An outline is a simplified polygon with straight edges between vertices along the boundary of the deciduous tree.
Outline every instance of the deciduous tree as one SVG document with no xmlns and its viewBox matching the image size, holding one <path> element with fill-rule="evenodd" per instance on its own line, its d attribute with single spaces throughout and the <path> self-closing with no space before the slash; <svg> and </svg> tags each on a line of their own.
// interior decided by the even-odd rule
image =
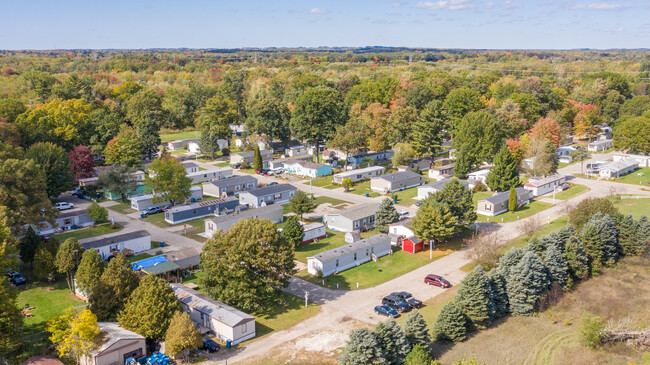
<svg viewBox="0 0 650 365">
<path fill-rule="evenodd" d="M 431 364 L 432 360 L 431 354 L 429 353 L 428 346 L 423 346 L 416 344 L 411 350 L 404 360 L 404 365 L 427 365 Z"/>
<path fill-rule="evenodd" d="M 104 271 L 99 282 L 90 294 L 89 301 L 91 310 L 96 313 L 100 321 L 116 321 L 117 315 L 123 308 L 130 295 L 138 286 L 139 282 L 139 278 L 135 271 L 131 269 L 131 265 L 127 260 L 124 254 L 120 253 L 109 262 L 108 266 Z"/>
<path fill-rule="evenodd" d="M 21 261 L 29 264 L 33 264 L 35 254 L 42 242 L 41 238 L 37 235 L 33 228 L 30 225 L 25 232 L 23 237 L 19 240 L 20 255 Z"/>
<path fill-rule="evenodd" d="M 614 126 L 614 146 L 616 149 L 623 150 L 627 149 L 634 153 L 646 154 L 650 154 L 650 136 L 647 132 L 650 127 L 650 116 L 645 114 L 643 116 L 632 118 L 625 118 Z"/>
<path fill-rule="evenodd" d="M 179 311 L 173 315 L 165 336 L 165 351 L 168 356 L 173 357 L 187 350 L 192 350 L 200 348 L 203 344 L 202 337 L 187 313 Z"/>
<path fill-rule="evenodd" d="M 58 272 L 66 274 L 66 280 L 71 293 L 75 293 L 75 285 L 73 272 L 78 266 L 84 250 L 76 238 L 67 238 L 64 242 L 58 249 L 55 260 L 55 264 Z"/>
<path fill-rule="evenodd" d="M 142 142 L 133 128 L 123 125 L 116 137 L 110 140 L 107 144 L 104 150 L 104 154 L 106 158 L 106 163 L 111 164 L 126 165 L 132 167 L 139 165 L 143 154 Z"/>
<path fill-rule="evenodd" d="M 190 188 L 193 181 L 187 175 L 185 167 L 180 161 L 174 158 L 167 158 L 163 159 L 157 159 L 148 165 L 148 172 L 145 176 L 145 185 L 150 189 L 153 194 L 152 202 L 157 203 L 162 203 L 169 202 L 173 207 L 177 202 L 182 202 L 191 196 Z"/>
<path fill-rule="evenodd" d="M 70 157 L 63 148 L 51 143 L 36 143 L 29 148 L 26 152 L 26 157 L 34 161 L 45 174 L 47 187 L 47 193 L 49 197 L 54 198 L 58 197 L 61 193 L 68 190 L 72 187 L 73 177 L 71 171 Z"/>
<path fill-rule="evenodd" d="M 315 203 L 313 198 L 308 196 L 299 189 L 295 194 L 290 200 L 290 211 L 300 216 L 301 221 L 304 215 L 313 212 L 316 207 Z"/>
<path fill-rule="evenodd" d="M 88 295 L 93 292 L 93 291 L 99 282 L 104 270 L 104 264 L 99 254 L 94 250 L 86 250 L 83 254 L 75 276 L 76 284 L 81 292 L 85 293 Z"/>
<path fill-rule="evenodd" d="M 347 170 L 348 163 L 348 159 L 350 155 L 358 152 L 367 146 L 366 129 L 366 125 L 363 119 L 359 118 L 350 118 L 345 124 L 336 127 L 336 131 L 328 142 L 330 147 L 338 149 L 346 154 L 344 169 Z"/>
<path fill-rule="evenodd" d="M 87 209 L 89 217 L 94 220 L 96 225 L 97 224 L 106 223 L 108 220 L 108 213 L 107 209 L 101 206 L 95 202 L 93 201 L 88 207 Z"/>
<path fill-rule="evenodd" d="M 291 136 L 289 124 L 291 113 L 286 103 L 277 98 L 268 97 L 263 99 L 251 101 L 247 109 L 247 117 L 246 121 L 247 129 L 259 135 L 264 136 L 266 143 L 270 144 L 273 140 L 278 139 L 286 145 L 289 141 Z"/>
<path fill-rule="evenodd" d="M 33 265 L 34 269 L 34 274 L 38 280 L 52 282 L 54 279 L 54 275 L 56 270 L 55 261 L 55 256 L 44 248 L 39 248 L 36 252 Z"/>
<path fill-rule="evenodd" d="M 533 166 L 533 174 L 536 176 L 548 176 L 556 173 L 558 165 L 557 158 L 557 150 L 553 144 L 547 141 L 543 146 L 543 147 L 537 154 L 534 161 Z"/>
<path fill-rule="evenodd" d="M 90 148 L 83 145 L 75 146 L 73 150 L 69 151 L 70 163 L 71 163 L 70 168 L 73 174 L 75 181 L 83 178 L 88 178 L 94 176 L 94 156 L 92 151 Z"/>
<path fill-rule="evenodd" d="M 60 357 L 70 356 L 78 362 L 83 357 L 89 355 L 95 344 L 94 341 L 96 337 L 100 333 L 100 329 L 97 323 L 97 317 L 90 310 L 85 309 L 80 312 L 71 307 L 66 310 L 63 314 L 53 318 L 48 322 L 47 329 L 51 334 L 50 339 L 56 346 Z"/>
<path fill-rule="evenodd" d="M 135 169 L 126 165 L 119 165 L 106 169 L 99 174 L 98 179 L 98 185 L 111 192 L 112 193 L 120 195 L 123 202 L 126 201 L 127 195 L 128 193 L 136 190 L 138 181 L 134 174 L 136 171 Z"/>
<path fill-rule="evenodd" d="M 606 214 L 616 221 L 620 220 L 620 214 L 611 201 L 606 198 L 587 198 L 578 203 L 569 215 L 569 221 L 577 230 L 581 230 L 586 223 L 590 220 L 593 215 L 599 212 Z"/>
<path fill-rule="evenodd" d="M 452 141 L 454 147 L 460 152 L 466 154 L 465 158 L 472 162 L 469 166 L 477 166 L 484 161 L 488 162 L 492 162 L 494 157 L 501 148 L 505 139 L 503 128 L 492 115 L 484 112 L 471 112 L 461 119 L 457 124 L 454 130 L 455 135 Z"/>
<path fill-rule="evenodd" d="M 571 155 L 574 161 L 580 162 L 581 170 L 581 174 L 583 173 L 583 169 L 584 161 L 585 161 L 591 158 L 591 154 L 588 151 L 584 146 L 578 146 L 575 151 L 572 152 Z"/>
</svg>

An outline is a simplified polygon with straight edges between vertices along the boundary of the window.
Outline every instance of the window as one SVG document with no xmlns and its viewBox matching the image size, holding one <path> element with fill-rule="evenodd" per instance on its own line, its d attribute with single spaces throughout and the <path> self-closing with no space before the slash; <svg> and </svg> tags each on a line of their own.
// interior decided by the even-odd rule
<svg viewBox="0 0 650 365">
<path fill-rule="evenodd" d="M 354 259 L 356 262 L 357 258 L 357 254 L 355 251 L 354 255 Z"/>
<path fill-rule="evenodd" d="M 241 326 L 241 330 L 242 334 L 247 332 L 247 323 L 243 323 Z"/>
<path fill-rule="evenodd" d="M 366 256 L 370 255 L 369 254 L 369 250 L 367 248 L 366 250 Z"/>
<path fill-rule="evenodd" d="M 374 253 L 374 247 L 371 247 L 371 253 L 375 254 Z"/>
<path fill-rule="evenodd" d="M 339 259 L 337 259 L 336 262 L 336 267 L 340 266 L 339 265 Z"/>
</svg>

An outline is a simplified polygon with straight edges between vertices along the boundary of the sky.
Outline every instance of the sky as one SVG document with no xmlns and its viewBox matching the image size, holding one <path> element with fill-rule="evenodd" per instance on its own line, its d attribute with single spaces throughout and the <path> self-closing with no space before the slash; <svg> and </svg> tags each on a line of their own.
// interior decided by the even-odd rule
<svg viewBox="0 0 650 365">
<path fill-rule="evenodd" d="M 507 0 L 437 0 L 415 1 L 385 0 L 370 1 L 364 0 L 156 0 L 75 1 L 67 0 L 4 0 L 0 29 L 0 49 L 109 49 L 179 48 L 302 47 L 339 46 L 346 47 L 391 46 L 434 48 L 511 49 L 650 48 L 650 0 L 583 0 L 567 1 Z"/>
</svg>

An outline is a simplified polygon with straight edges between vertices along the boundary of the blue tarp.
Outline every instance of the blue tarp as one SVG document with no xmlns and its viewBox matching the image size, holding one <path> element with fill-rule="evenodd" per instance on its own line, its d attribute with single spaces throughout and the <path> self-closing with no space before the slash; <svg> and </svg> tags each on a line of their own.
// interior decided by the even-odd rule
<svg viewBox="0 0 650 365">
<path fill-rule="evenodd" d="M 135 270 L 140 270 L 144 268 L 150 267 L 160 263 L 169 261 L 166 257 L 162 256 L 156 256 L 154 257 L 153 257 L 138 261 L 132 264 L 132 269 Z"/>
</svg>

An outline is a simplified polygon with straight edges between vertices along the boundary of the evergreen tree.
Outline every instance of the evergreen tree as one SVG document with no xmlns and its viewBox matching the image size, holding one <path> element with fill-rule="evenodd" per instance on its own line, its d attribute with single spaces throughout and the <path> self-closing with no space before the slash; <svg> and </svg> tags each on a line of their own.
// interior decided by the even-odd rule
<svg viewBox="0 0 650 365">
<path fill-rule="evenodd" d="M 495 308 L 491 288 L 487 277 L 484 272 L 483 268 L 479 265 L 461 281 L 458 291 L 454 299 L 454 302 L 458 308 L 468 319 L 471 324 L 479 328 L 488 328 L 494 316 Z"/>
<path fill-rule="evenodd" d="M 304 214 L 313 212 L 316 207 L 316 205 L 313 198 L 309 196 L 299 189 L 291 199 L 289 203 L 291 212 L 292 212 L 300 216 L 301 221 Z"/>
<path fill-rule="evenodd" d="M 17 291 L 13 290 L 7 285 L 0 283 L 0 358 L 11 359 L 15 352 L 19 347 L 21 343 L 23 324 L 23 316 L 16 302 Z M 0 262 L 7 257 L 2 257 L 4 253 L 0 251 Z"/>
<path fill-rule="evenodd" d="M 508 209 L 513 214 L 517 207 L 517 194 L 516 189 L 515 187 L 511 187 L 509 193 Z"/>
<path fill-rule="evenodd" d="M 350 334 L 350 338 L 346 344 L 343 353 L 339 359 L 341 365 L 376 365 L 385 364 L 385 355 L 376 334 L 372 331 L 367 329 L 355 329 Z"/>
<path fill-rule="evenodd" d="M 645 241 L 647 238 L 639 234 L 640 230 L 640 223 L 634 220 L 633 215 L 629 214 L 619 222 L 619 244 L 621 249 L 621 253 L 626 256 L 643 255 L 645 248 Z"/>
<path fill-rule="evenodd" d="M 433 328 L 433 337 L 439 341 L 449 341 L 458 342 L 464 340 L 466 337 L 466 318 L 456 304 L 452 301 L 444 305 L 436 319 Z"/>
<path fill-rule="evenodd" d="M 402 364 L 411 347 L 400 327 L 394 320 L 391 319 L 384 322 L 380 322 L 375 328 L 375 332 L 380 346 L 383 350 L 385 358 L 388 364 Z"/>
<path fill-rule="evenodd" d="M 594 227 L 593 223 L 588 223 L 583 229 L 581 233 L 580 240 L 585 251 L 589 259 L 590 274 L 595 275 L 599 273 L 602 268 L 603 262 L 603 244 L 601 239 Z"/>
<path fill-rule="evenodd" d="M 416 344 L 405 358 L 404 365 L 427 365 L 431 364 L 432 360 L 431 354 L 429 352 L 427 346 L 423 346 Z"/>
<path fill-rule="evenodd" d="M 411 311 L 407 316 L 405 320 L 402 325 L 402 330 L 411 345 L 420 344 L 420 345 L 428 347 L 431 341 L 431 338 L 427 326 L 426 322 L 422 316 L 419 311 Z"/>
<path fill-rule="evenodd" d="M 260 150 L 259 145 L 256 145 L 254 151 L 253 168 L 256 172 L 263 169 L 263 161 L 262 159 Z"/>
<path fill-rule="evenodd" d="M 509 274 L 507 284 L 508 297 L 510 308 L 510 312 L 515 315 L 522 315 L 526 316 L 533 315 L 536 309 L 537 303 L 542 294 L 544 294 L 549 285 L 549 281 L 547 271 L 542 262 L 533 252 L 527 252 L 516 266 L 512 267 Z"/>
<path fill-rule="evenodd" d="M 640 252 L 640 254 L 647 252 L 650 247 L 650 222 L 646 216 L 642 215 L 638 222 L 638 229 L 637 233 L 640 240 L 638 243 L 637 252 Z"/>
<path fill-rule="evenodd" d="M 600 237 L 602 243 L 603 253 L 603 263 L 611 267 L 616 261 L 619 252 L 618 231 L 614 222 L 608 214 L 597 213 L 590 219 L 590 223 L 593 224 L 594 228 Z"/>
<path fill-rule="evenodd" d="M 507 288 L 507 270 L 503 267 L 499 266 L 488 272 L 488 278 L 493 297 L 494 307 L 494 317 L 499 318 L 504 317 L 509 311 L 509 306 Z"/>
<path fill-rule="evenodd" d="M 471 152 L 469 150 L 469 146 L 464 145 L 455 152 L 455 157 L 454 176 L 460 179 L 467 179 L 468 175 L 472 170 L 474 166 L 474 161 L 471 156 Z"/>
<path fill-rule="evenodd" d="M 165 352 L 168 356 L 173 357 L 187 350 L 192 350 L 200 348 L 203 344 L 202 337 L 187 313 L 179 311 L 172 318 L 166 333 L 165 336 Z"/>
<path fill-rule="evenodd" d="M 393 200 L 389 198 L 384 198 L 381 203 L 376 213 L 375 224 L 375 228 L 382 232 L 388 232 L 388 225 L 397 222 L 399 218 L 398 214 L 394 206 Z"/>
<path fill-rule="evenodd" d="M 285 225 L 282 231 L 282 236 L 295 247 L 298 247 L 302 243 L 304 236 L 304 230 L 303 226 L 299 222 L 296 216 L 287 217 Z"/>
<path fill-rule="evenodd" d="M 575 235 L 576 235 L 576 229 L 571 225 L 567 224 L 558 231 L 554 233 L 557 235 L 557 244 L 561 246 L 559 247 L 563 250 L 565 249 L 566 245 L 571 237 Z"/>
<path fill-rule="evenodd" d="M 99 254 L 94 250 L 88 250 L 83 253 L 82 258 L 76 273 L 75 277 L 77 285 L 81 292 L 86 293 L 86 297 L 92 292 L 99 281 L 104 270 L 104 264 Z"/>
<path fill-rule="evenodd" d="M 418 156 L 434 156 L 442 149 L 442 132 L 447 124 L 447 118 L 443 109 L 440 101 L 435 100 L 428 103 L 422 111 L 414 125 L 411 138 L 412 140 L 413 148 Z"/>
<path fill-rule="evenodd" d="M 19 243 L 20 251 L 20 257 L 22 262 L 31 264 L 33 267 L 35 253 L 43 241 L 41 239 L 30 225 L 25 232 L 24 236 L 20 239 Z"/>
<path fill-rule="evenodd" d="M 123 311 L 118 314 L 118 321 L 123 328 L 130 330 L 151 339 L 162 339 L 166 332 L 174 315 L 181 310 L 180 304 L 170 286 L 165 280 L 154 275 L 147 275 L 142 278 L 139 286 L 131 293 Z"/>
<path fill-rule="evenodd" d="M 498 262 L 500 268 L 504 270 L 504 275 L 508 276 L 511 269 L 519 263 L 524 254 L 522 249 L 513 247 L 509 250 L 500 258 Z"/>
<path fill-rule="evenodd" d="M 432 200 L 447 205 L 453 216 L 456 217 L 458 228 L 469 228 L 476 220 L 476 208 L 472 198 L 473 193 L 458 179 L 453 179 L 445 185 L 441 191 L 429 195 L 425 201 Z"/>
<path fill-rule="evenodd" d="M 544 259 L 544 264 L 548 270 L 550 282 L 557 282 L 559 286 L 564 287 L 567 283 L 569 275 L 568 270 L 568 264 L 565 256 L 563 251 L 559 247 L 555 245 L 550 245 L 547 250 Z"/>
<path fill-rule="evenodd" d="M 54 256 L 47 250 L 43 248 L 39 248 L 36 253 L 34 257 L 34 261 L 33 265 L 34 269 L 34 274 L 38 280 L 51 282 L 54 280 L 54 276 L 56 269 L 54 262 Z"/>
<path fill-rule="evenodd" d="M 568 268 L 572 281 L 586 279 L 589 275 L 589 257 L 583 247 L 582 243 L 577 235 L 575 235 L 570 237 L 565 246 L 565 250 Z"/>
<path fill-rule="evenodd" d="M 443 241 L 454 236 L 458 228 L 456 219 L 445 204 L 438 203 L 434 201 L 425 201 L 417 211 L 416 217 L 412 219 L 410 227 L 418 238 L 426 241 L 430 244 Z"/>
<path fill-rule="evenodd" d="M 500 192 L 505 191 L 520 185 L 519 172 L 517 165 L 517 162 L 513 157 L 506 145 L 504 144 L 497 154 L 495 155 L 494 164 L 487 176 L 486 183 L 491 190 Z M 511 209 L 512 212 L 515 209 Z"/>
</svg>

